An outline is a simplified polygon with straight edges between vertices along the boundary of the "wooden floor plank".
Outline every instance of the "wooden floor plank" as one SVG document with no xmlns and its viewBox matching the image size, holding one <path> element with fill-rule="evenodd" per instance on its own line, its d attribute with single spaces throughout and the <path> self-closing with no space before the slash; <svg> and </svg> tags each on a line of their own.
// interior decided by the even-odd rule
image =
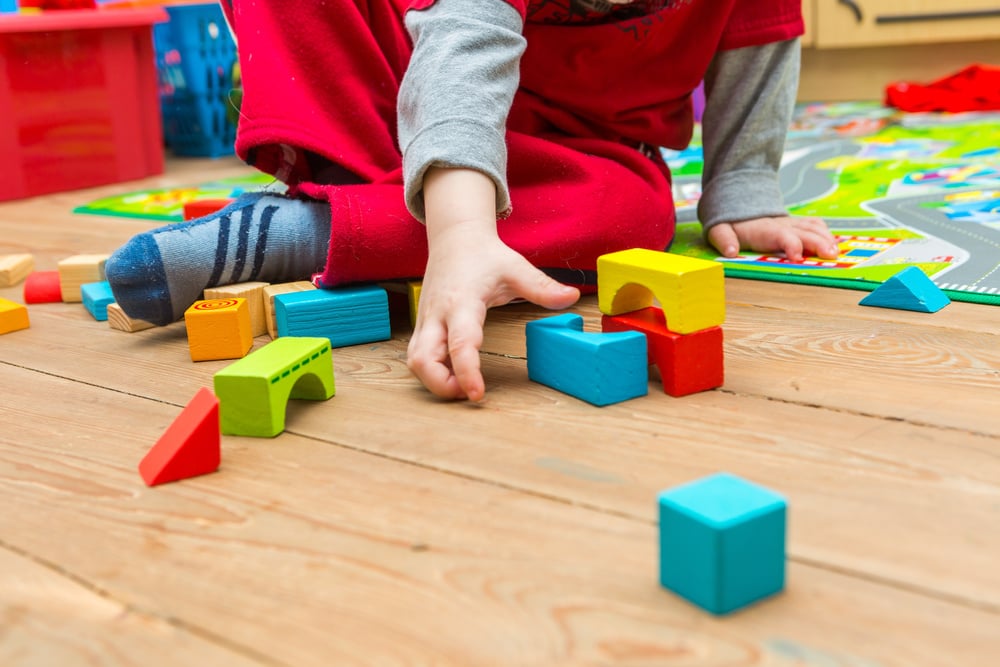
<svg viewBox="0 0 1000 667">
<path fill-rule="evenodd" d="M 724 328 L 726 356 L 726 391 L 850 412 L 1000 436 L 1000 419 L 996 415 L 995 398 L 1000 389 L 1000 308 L 968 304 L 951 305 L 966 318 L 970 309 L 983 314 L 981 320 L 992 332 L 926 325 L 910 312 L 891 320 L 867 317 L 867 313 L 830 314 L 740 305 L 739 288 L 752 281 L 736 281 L 735 301 L 729 304 Z M 498 354 L 525 357 L 524 322 L 546 315 L 530 306 L 514 306 L 493 313 L 494 326 L 488 331 L 486 349 Z M 585 317 L 585 330 L 600 331 L 600 313 L 593 298 L 587 298 L 577 310 Z"/>
<path fill-rule="evenodd" d="M 208 639 L 176 623 L 146 614 L 101 594 L 82 582 L 67 576 L 61 567 L 53 567 L 7 549 L 0 543 L 0 664 L 15 667 L 130 667 L 136 665 L 172 665 L 205 664 L 244 667 L 276 664 L 265 656 L 252 657 L 226 646 L 227 642 Z M 63 554 L 72 550 L 63 545 Z M 30 478 L 21 478 L 21 483 L 29 482 Z"/>
<path fill-rule="evenodd" d="M 399 462 L 291 434 L 275 439 L 224 438 L 224 465 L 218 474 L 151 489 L 144 488 L 134 469 L 145 448 L 177 410 L 172 406 L 21 369 L 9 369 L 4 380 L 25 388 L 0 407 L 5 429 L 0 437 L 0 493 L 9 500 L 2 531 L 18 549 L 44 561 L 61 562 L 74 578 L 104 591 L 115 604 L 228 638 L 234 647 L 290 665 L 651 665 L 680 660 L 679 664 L 783 665 L 820 664 L 842 665 L 983 664 L 996 654 L 996 615 L 805 565 L 791 564 L 787 594 L 724 620 L 711 617 L 657 588 L 655 525 Z M 41 404 L 50 396 L 64 396 L 59 414 L 43 420 Z M 47 647 L 56 655 L 72 655 L 78 650 L 71 637 Z M 101 642 L 116 637 L 111 620 L 90 627 Z"/>
<path fill-rule="evenodd" d="M 43 665 L 130 664 L 145 651 L 151 664 L 610 665 L 980 665 L 1000 652 L 1000 570 L 1000 423 L 993 406 L 1000 384 L 1000 308 L 958 303 L 932 315 L 857 306 L 863 292 L 727 279 L 727 379 L 724 389 L 676 400 L 660 393 L 600 410 L 526 380 L 523 324 L 547 313 L 531 306 L 491 310 L 482 357 L 490 391 L 483 406 L 438 402 L 405 369 L 406 327 L 392 341 L 334 351 L 339 395 L 327 403 L 292 402 L 287 433 L 273 440 L 224 438 L 224 469 L 216 475 L 150 490 L 143 487 L 134 466 L 186 403 L 226 362 L 191 363 L 182 324 L 128 335 L 93 320 L 79 304 L 33 304 L 31 329 L 0 336 L 0 621 L 0 655 Z M 655 586 L 655 493 L 665 487 L 722 469 L 765 483 L 790 498 L 790 588 L 786 595 L 731 619 L 711 619 Z M 72 214 L 74 205 L 140 188 L 185 186 L 249 172 L 235 160 L 171 162 L 162 178 L 0 204 L 0 253 L 33 252 L 40 270 L 79 252 L 108 252 L 155 221 Z M 576 308 L 595 331 L 599 316 L 592 296 Z M 0 290 L 0 296 L 20 301 L 20 286 Z M 37 591 L 52 592 L 48 606 L 37 601 Z"/>
<path fill-rule="evenodd" d="M 719 391 L 675 399 L 659 393 L 654 383 L 650 396 L 601 410 L 528 381 L 523 359 L 487 354 L 483 364 L 491 383 L 489 400 L 482 407 L 437 402 L 423 391 L 405 368 L 405 343 L 397 341 L 334 350 L 339 396 L 327 405 L 290 406 L 289 430 L 317 439 L 646 520 L 652 518 L 652 499 L 660 489 L 724 469 L 771 486 L 789 495 L 797 516 L 791 531 L 792 556 L 994 609 L 1000 609 L 1000 570 L 992 566 L 1000 552 L 1000 532 L 986 528 L 1000 521 L 1000 439 L 990 436 L 814 407 L 822 398 L 789 403 Z M 202 386 L 211 387 L 212 374 L 230 362 L 190 363 L 182 325 L 129 335 L 86 320 L 79 306 L 57 305 L 43 314 L 32 334 L 23 333 L 16 355 L 0 348 L 1 361 L 182 406 Z M 734 370 L 728 382 L 740 382 L 741 370 Z"/>
</svg>

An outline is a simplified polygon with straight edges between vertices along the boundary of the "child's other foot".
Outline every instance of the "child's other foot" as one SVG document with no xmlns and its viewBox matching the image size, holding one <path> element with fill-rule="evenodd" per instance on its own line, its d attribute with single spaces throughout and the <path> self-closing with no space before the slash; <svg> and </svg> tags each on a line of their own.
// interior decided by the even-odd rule
<svg viewBox="0 0 1000 667">
<path fill-rule="evenodd" d="M 119 306 L 131 317 L 163 326 L 177 320 L 199 298 L 206 287 L 252 281 L 280 282 L 307 279 L 322 268 L 326 259 L 330 233 L 329 205 L 324 202 L 294 199 L 272 194 L 251 193 L 242 195 L 223 210 L 199 219 L 163 227 L 137 235 L 111 255 L 106 264 L 107 277 Z"/>
</svg>

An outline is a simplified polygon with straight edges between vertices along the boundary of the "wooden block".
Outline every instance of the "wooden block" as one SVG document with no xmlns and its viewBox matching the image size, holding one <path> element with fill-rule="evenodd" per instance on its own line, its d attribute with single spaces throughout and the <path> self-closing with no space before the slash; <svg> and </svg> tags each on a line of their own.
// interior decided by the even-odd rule
<svg viewBox="0 0 1000 667">
<path fill-rule="evenodd" d="M 408 281 L 404 282 L 394 281 L 378 283 L 378 287 L 384 288 L 388 292 L 390 312 L 391 317 L 402 317 L 404 313 L 409 320 L 410 328 L 415 328 L 419 303 L 420 292 L 422 285 L 422 281 Z"/>
<path fill-rule="evenodd" d="M 78 303 L 82 301 L 80 286 L 86 283 L 105 281 L 105 265 L 108 255 L 98 255 L 75 255 L 60 261 L 58 267 L 61 289 L 61 294 L 63 302 Z"/>
<path fill-rule="evenodd" d="M 29 328 L 30 324 L 29 316 L 26 306 L 6 299 L 0 298 L 0 334 L 3 334 L 15 331 Z"/>
<path fill-rule="evenodd" d="M 720 325 L 724 322 L 725 314 L 724 277 L 722 263 L 662 252 L 638 248 L 600 256 L 597 261 L 598 305 L 604 315 L 616 315 L 652 306 L 655 297 L 666 316 L 666 326 L 671 331 L 684 334 Z"/>
<path fill-rule="evenodd" d="M 646 395 L 648 391 L 648 372 L 646 336 L 633 331 L 617 333 L 583 333 L 583 317 L 573 314 L 563 314 L 528 322 L 526 326 L 528 375 L 530 379 L 598 406 L 603 406 Z"/>
<path fill-rule="evenodd" d="M 107 309 L 110 304 L 114 303 L 114 296 L 111 290 L 110 284 L 106 281 L 91 283 L 84 283 L 80 288 L 83 305 L 97 321 L 106 321 L 108 318 Z"/>
<path fill-rule="evenodd" d="M 249 311 L 246 300 L 241 298 L 206 300 L 197 301 L 185 311 L 184 318 L 191 357 L 193 361 L 201 361 L 240 358 L 246 356 L 253 344 Z"/>
<path fill-rule="evenodd" d="M 326 338 L 286 337 L 279 338 L 219 371 L 214 376 L 215 392 L 220 401 L 221 429 L 223 434 L 262 437 L 274 437 L 284 430 L 288 399 L 326 400 L 335 395 L 335 387 L 331 346 Z"/>
<path fill-rule="evenodd" d="M 411 281 L 407 283 L 409 300 L 411 327 L 415 327 L 417 319 L 422 283 L 421 281 Z"/>
<path fill-rule="evenodd" d="M 32 254 L 13 254 L 11 255 L 0 255 L 0 288 L 9 287 L 19 284 L 22 281 L 31 273 L 34 267 L 34 259 Z"/>
<path fill-rule="evenodd" d="M 263 289 L 264 312 L 267 326 L 267 330 L 271 338 L 274 339 L 278 337 L 276 321 L 274 313 L 274 295 L 286 293 L 313 290 L 317 289 L 310 281 L 298 281 L 296 282 L 273 284 L 268 286 Z"/>
<path fill-rule="evenodd" d="M 145 483 L 151 486 L 215 472 L 221 463 L 221 440 L 220 433 L 219 400 L 206 388 L 202 387 L 139 463 L 139 472 Z"/>
<path fill-rule="evenodd" d="M 112 303 L 107 306 L 107 320 L 111 328 L 131 333 L 155 327 L 156 325 L 143 320 L 133 319 L 128 316 L 117 303 Z"/>
<path fill-rule="evenodd" d="M 35 271 L 27 276 L 23 289 L 24 302 L 28 304 L 62 302 L 62 292 L 59 271 Z"/>
<path fill-rule="evenodd" d="M 391 331 L 386 290 L 375 285 L 332 289 L 323 289 L 277 294 L 274 299 L 274 304 L 278 336 L 326 337 L 334 348 L 391 339 Z"/>
<path fill-rule="evenodd" d="M 268 333 L 264 304 L 263 290 L 270 285 L 265 282 L 245 282 L 230 285 L 208 288 L 204 290 L 203 298 L 207 300 L 220 299 L 243 298 L 247 300 L 251 321 L 251 331 L 253 338 Z"/>
<path fill-rule="evenodd" d="M 943 308 L 952 301 L 918 266 L 910 266 L 891 277 L 859 302 L 860 305 L 933 313 Z"/>
<path fill-rule="evenodd" d="M 772 491 L 727 473 L 719 473 L 660 493 L 658 497 L 660 540 L 660 585 L 714 614 L 726 614 L 782 591 L 785 581 L 787 504 L 784 498 Z"/>
<path fill-rule="evenodd" d="M 184 203 L 182 215 L 185 221 L 191 220 L 209 215 L 220 211 L 234 201 L 233 199 L 201 199 Z"/>
<path fill-rule="evenodd" d="M 646 334 L 650 364 L 655 364 L 659 372 L 665 393 L 677 397 L 721 387 L 724 379 L 724 363 L 723 332 L 721 327 L 712 327 L 688 334 L 680 334 L 667 330 L 663 311 L 655 306 L 616 316 L 602 315 L 602 330 L 606 332 L 637 331 Z"/>
</svg>

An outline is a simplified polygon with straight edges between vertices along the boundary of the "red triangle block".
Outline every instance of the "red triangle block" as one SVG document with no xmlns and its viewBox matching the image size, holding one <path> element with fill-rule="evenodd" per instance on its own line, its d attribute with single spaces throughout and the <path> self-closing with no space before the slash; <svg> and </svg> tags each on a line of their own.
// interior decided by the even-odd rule
<svg viewBox="0 0 1000 667">
<path fill-rule="evenodd" d="M 139 472 L 146 484 L 151 486 L 210 473 L 218 469 L 221 459 L 219 400 L 209 389 L 202 388 L 158 440 L 139 464 Z"/>
</svg>

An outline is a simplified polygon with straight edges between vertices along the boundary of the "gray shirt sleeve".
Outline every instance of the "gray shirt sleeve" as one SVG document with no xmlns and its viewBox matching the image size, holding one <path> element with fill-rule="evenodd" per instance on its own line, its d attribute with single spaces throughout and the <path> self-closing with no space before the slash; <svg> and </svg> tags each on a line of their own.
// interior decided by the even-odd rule
<svg viewBox="0 0 1000 667">
<path fill-rule="evenodd" d="M 496 211 L 501 216 L 510 210 L 510 198 L 506 180 L 507 156 L 505 129 L 510 107 L 519 82 L 519 62 L 526 46 L 521 15 L 504 0 L 439 0 L 427 10 L 408 11 L 404 21 L 414 44 L 411 60 L 400 87 L 398 99 L 398 135 L 403 158 L 404 193 L 407 207 L 418 220 L 424 221 L 423 177 L 429 167 L 436 166 L 475 169 L 489 176 L 496 185 Z"/>
<path fill-rule="evenodd" d="M 715 224 L 765 217 L 786 215 L 779 184 L 778 174 L 797 93 L 800 62 L 799 39 L 720 52 L 716 55 L 706 76 L 706 104 L 703 120 L 704 171 L 698 213 L 705 233 Z"/>
</svg>

